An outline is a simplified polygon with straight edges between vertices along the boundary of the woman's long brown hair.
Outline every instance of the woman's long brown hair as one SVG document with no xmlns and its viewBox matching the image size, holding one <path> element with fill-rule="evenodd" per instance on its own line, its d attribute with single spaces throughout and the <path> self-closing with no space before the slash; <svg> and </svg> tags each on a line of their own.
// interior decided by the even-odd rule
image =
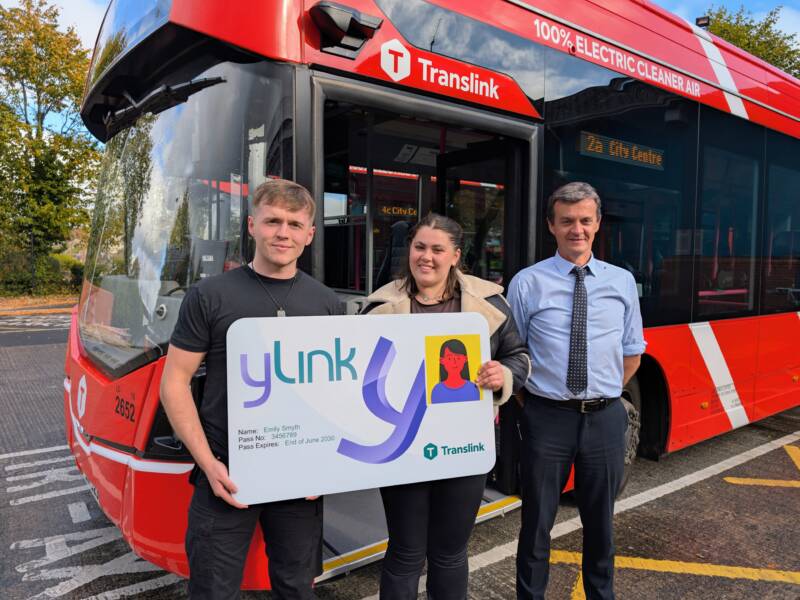
<svg viewBox="0 0 800 600">
<path fill-rule="evenodd" d="M 461 255 L 456 265 L 452 266 L 449 271 L 442 299 L 447 300 L 453 298 L 458 290 L 457 270 L 463 270 L 462 258 L 463 254 L 463 229 L 456 221 L 446 216 L 431 212 L 410 229 L 408 235 L 407 252 L 406 259 L 402 267 L 401 276 L 402 288 L 410 297 L 414 297 L 419 291 L 410 269 L 410 254 L 414 238 L 421 227 L 427 227 L 443 231 L 449 238 L 455 249 L 461 250 Z"/>
</svg>

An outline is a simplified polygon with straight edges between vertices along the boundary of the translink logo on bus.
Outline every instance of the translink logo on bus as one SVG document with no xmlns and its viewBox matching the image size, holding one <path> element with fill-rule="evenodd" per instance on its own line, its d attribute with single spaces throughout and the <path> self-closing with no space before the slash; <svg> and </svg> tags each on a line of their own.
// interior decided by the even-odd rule
<svg viewBox="0 0 800 600">
<path fill-rule="evenodd" d="M 416 63 L 420 68 L 423 81 L 451 90 L 466 92 L 499 101 L 499 86 L 491 76 L 488 81 L 483 80 L 479 74 L 473 71 L 468 74 L 455 73 L 434 65 L 432 60 L 420 57 L 416 57 Z M 381 45 L 381 68 L 393 81 L 398 82 L 410 76 L 412 69 L 412 59 L 410 51 L 397 39 L 393 39 Z"/>
</svg>

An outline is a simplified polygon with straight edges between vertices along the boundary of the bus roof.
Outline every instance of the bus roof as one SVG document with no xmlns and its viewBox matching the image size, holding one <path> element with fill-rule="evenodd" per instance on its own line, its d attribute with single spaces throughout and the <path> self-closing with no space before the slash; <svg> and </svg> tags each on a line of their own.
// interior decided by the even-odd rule
<svg viewBox="0 0 800 600">
<path fill-rule="evenodd" d="M 800 82 L 780 70 L 646 0 L 432 0 L 430 4 L 537 43 L 564 52 L 791 135 L 800 138 Z M 89 130 L 102 139 L 103 119 L 108 112 L 127 105 L 121 82 L 135 82 L 139 73 L 158 73 L 166 60 L 186 59 L 187 34 L 219 41 L 271 59 L 319 66 L 418 88 L 413 78 L 400 82 L 380 68 L 381 47 L 393 39 L 412 47 L 381 9 L 394 0 L 342 0 L 336 3 L 313 0 L 239 0 L 235 2 L 212 0 L 112 0 L 97 42 L 81 111 Z M 357 54 L 349 57 L 320 50 L 320 33 L 309 13 L 313 6 L 323 4 L 343 7 L 379 19 L 381 23 Z M 539 117 L 514 82 L 501 74 L 473 69 L 477 78 L 493 75 L 501 85 L 518 90 L 495 103 L 475 95 L 454 93 L 448 95 L 529 117 Z M 442 56 L 418 48 L 414 51 L 425 60 L 442 60 Z M 116 43 L 115 53 L 109 52 L 109 44 Z M 426 89 L 436 94 L 444 90 Z"/>
</svg>

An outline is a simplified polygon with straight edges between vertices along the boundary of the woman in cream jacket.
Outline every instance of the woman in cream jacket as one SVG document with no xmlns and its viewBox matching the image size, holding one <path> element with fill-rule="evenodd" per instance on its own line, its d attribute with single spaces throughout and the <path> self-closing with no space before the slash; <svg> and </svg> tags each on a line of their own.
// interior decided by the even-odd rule
<svg viewBox="0 0 800 600">
<path fill-rule="evenodd" d="M 372 314 L 440 313 L 445 312 L 477 312 L 485 317 L 489 326 L 492 359 L 481 366 L 474 384 L 464 378 L 466 354 L 457 344 L 443 344 L 441 355 L 443 393 L 457 394 L 460 386 L 478 386 L 493 391 L 495 406 L 502 404 L 525 383 L 530 370 L 528 351 L 520 338 L 501 286 L 461 272 L 462 228 L 448 217 L 430 213 L 409 232 L 408 256 L 401 278 L 388 283 L 370 296 L 365 312 Z M 409 600 L 417 598 L 419 577 L 426 559 L 428 563 L 427 582 L 428 599 L 437 600 L 462 600 L 466 598 L 468 573 L 467 544 L 482 497 L 486 479 L 484 474 L 381 488 L 389 535 L 388 549 L 383 564 L 380 595 L 381 600 Z"/>
</svg>

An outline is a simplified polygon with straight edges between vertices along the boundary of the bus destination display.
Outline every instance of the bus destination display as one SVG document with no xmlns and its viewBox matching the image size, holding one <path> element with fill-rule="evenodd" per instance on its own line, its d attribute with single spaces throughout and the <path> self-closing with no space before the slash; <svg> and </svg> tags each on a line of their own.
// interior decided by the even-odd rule
<svg viewBox="0 0 800 600">
<path fill-rule="evenodd" d="M 581 155 L 608 160 L 631 165 L 663 171 L 665 155 L 664 150 L 654 148 L 589 132 L 581 131 L 580 136 L 580 142 L 579 151 Z"/>
</svg>

